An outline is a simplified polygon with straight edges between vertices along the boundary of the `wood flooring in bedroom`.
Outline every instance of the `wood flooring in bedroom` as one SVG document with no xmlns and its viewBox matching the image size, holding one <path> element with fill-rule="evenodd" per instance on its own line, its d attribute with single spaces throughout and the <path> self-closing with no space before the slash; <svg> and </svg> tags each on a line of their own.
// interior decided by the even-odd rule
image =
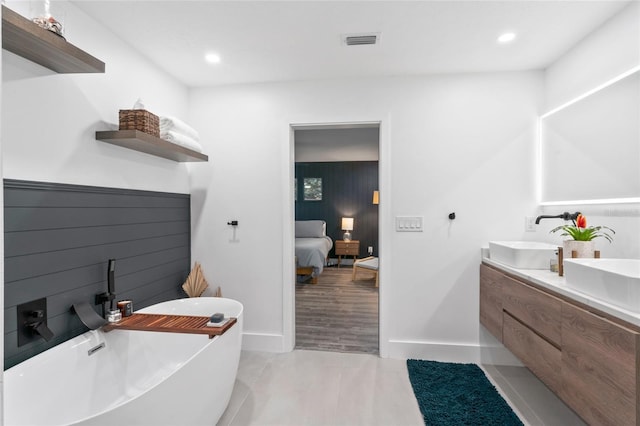
<svg viewBox="0 0 640 426">
<path fill-rule="evenodd" d="M 358 272 L 357 281 L 351 281 L 352 267 L 333 267 L 325 268 L 318 280 L 318 284 L 304 283 L 296 283 L 296 349 L 322 350 L 327 351 L 378 354 L 378 288 L 376 288 L 374 275 L 366 272 Z"/>
</svg>

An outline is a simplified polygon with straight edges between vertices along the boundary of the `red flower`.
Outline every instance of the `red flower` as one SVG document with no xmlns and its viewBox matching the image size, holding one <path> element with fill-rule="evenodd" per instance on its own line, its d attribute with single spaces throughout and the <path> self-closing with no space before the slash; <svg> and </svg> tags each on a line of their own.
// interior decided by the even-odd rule
<svg viewBox="0 0 640 426">
<path fill-rule="evenodd" d="M 585 216 L 579 213 L 572 225 L 561 225 L 551 230 L 550 232 L 556 232 L 562 230 L 563 232 L 560 236 L 568 236 L 577 241 L 590 241 L 598 237 L 602 237 L 606 239 L 610 242 L 612 241 L 612 237 L 605 231 L 611 231 L 611 233 L 615 234 L 614 230 L 605 226 L 595 226 L 587 227 L 587 221 Z"/>
</svg>

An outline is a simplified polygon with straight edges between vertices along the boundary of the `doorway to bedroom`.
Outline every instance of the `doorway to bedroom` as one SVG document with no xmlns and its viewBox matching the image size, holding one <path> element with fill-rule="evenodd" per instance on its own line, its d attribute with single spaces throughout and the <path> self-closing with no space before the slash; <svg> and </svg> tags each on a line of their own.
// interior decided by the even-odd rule
<svg viewBox="0 0 640 426">
<path fill-rule="evenodd" d="M 379 354 L 379 284 L 377 271 L 379 231 L 378 195 L 379 181 L 379 151 L 380 129 L 379 122 L 362 124 L 306 126 L 294 129 L 294 163 L 295 178 L 294 189 L 296 278 L 295 289 L 295 349 L 302 349 Z"/>
</svg>

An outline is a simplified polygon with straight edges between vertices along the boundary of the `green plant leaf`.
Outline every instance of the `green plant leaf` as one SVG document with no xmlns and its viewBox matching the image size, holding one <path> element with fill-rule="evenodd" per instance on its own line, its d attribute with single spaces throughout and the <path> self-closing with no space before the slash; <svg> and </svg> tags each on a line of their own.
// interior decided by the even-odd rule
<svg viewBox="0 0 640 426">
<path fill-rule="evenodd" d="M 584 228 L 580 228 L 574 225 L 561 225 L 551 230 L 550 233 L 554 233 L 562 230 L 561 236 L 570 236 L 573 240 L 580 241 L 589 241 L 600 237 L 605 239 L 611 243 L 613 237 L 606 232 L 608 231 L 615 234 L 614 230 L 606 226 L 595 226 Z"/>
</svg>

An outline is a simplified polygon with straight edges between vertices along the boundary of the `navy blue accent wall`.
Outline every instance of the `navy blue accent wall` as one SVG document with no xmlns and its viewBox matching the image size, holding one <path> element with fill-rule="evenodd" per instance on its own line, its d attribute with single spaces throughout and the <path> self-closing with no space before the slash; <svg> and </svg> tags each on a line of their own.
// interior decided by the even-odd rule
<svg viewBox="0 0 640 426">
<path fill-rule="evenodd" d="M 72 303 L 89 302 L 96 312 L 102 314 L 101 306 L 92 304 L 96 295 L 106 290 L 108 258 L 116 258 L 115 285 L 117 300 L 131 299 L 136 309 L 163 301 L 185 297 L 181 287 L 190 270 L 190 195 L 9 180 L 4 180 L 5 305 L 4 310 L 4 367 L 8 368 L 88 330 L 71 311 Z M 48 326 L 56 336 L 49 342 L 39 340 L 17 347 L 17 305 L 43 297 L 47 299 Z"/>
<path fill-rule="evenodd" d="M 367 246 L 374 246 L 374 256 L 378 251 L 378 205 L 372 205 L 373 190 L 378 190 L 378 161 L 355 161 L 353 162 L 312 162 L 295 164 L 295 173 L 297 181 L 297 199 L 295 209 L 296 220 L 325 220 L 327 224 L 327 233 L 334 241 L 343 238 L 344 232 L 341 228 L 341 217 L 354 217 L 354 229 L 352 233 L 352 239 L 360 241 L 360 258 L 368 255 Z M 304 201 L 303 192 L 303 178 L 319 178 L 323 179 L 323 197 L 321 201 Z M 329 256 L 335 257 L 334 249 Z"/>
</svg>

